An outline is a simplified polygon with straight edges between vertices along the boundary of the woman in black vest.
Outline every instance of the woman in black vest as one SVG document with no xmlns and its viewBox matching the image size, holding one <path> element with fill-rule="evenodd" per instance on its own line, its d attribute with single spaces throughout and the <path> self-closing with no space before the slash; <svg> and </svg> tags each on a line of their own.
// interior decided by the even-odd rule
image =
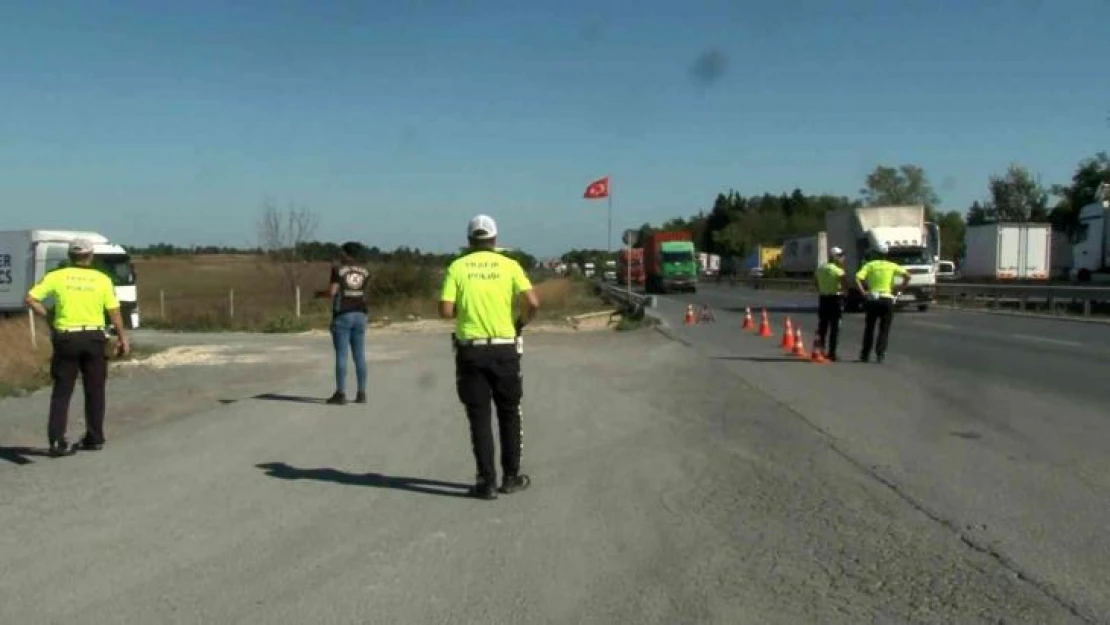
<svg viewBox="0 0 1110 625">
<path fill-rule="evenodd" d="M 341 405 L 346 403 L 345 389 L 347 370 L 348 348 L 354 362 L 357 385 L 356 403 L 366 403 L 367 373 L 365 351 L 365 341 L 368 319 L 368 308 L 366 300 L 366 291 L 369 274 L 368 269 L 356 263 L 362 246 L 355 242 L 347 242 L 340 247 L 339 263 L 332 268 L 328 294 L 332 299 L 332 314 L 331 331 L 335 353 L 336 392 L 326 403 Z"/>
</svg>

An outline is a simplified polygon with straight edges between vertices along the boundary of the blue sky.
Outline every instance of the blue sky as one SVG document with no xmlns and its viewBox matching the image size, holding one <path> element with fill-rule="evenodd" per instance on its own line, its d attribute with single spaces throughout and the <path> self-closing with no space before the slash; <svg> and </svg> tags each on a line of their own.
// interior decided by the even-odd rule
<svg viewBox="0 0 1110 625">
<path fill-rule="evenodd" d="M 1017 160 L 1040 174 L 1046 183 L 1067 181 L 1079 160 L 1107 147 L 1110 88 L 1104 69 L 1110 6 L 1105 0 L 973 0 L 825 1 L 549 2 L 394 0 L 338 1 L 7 1 L 0 5 L 0 209 L 6 229 L 38 227 L 92 229 L 127 243 L 253 244 L 262 201 L 307 206 L 320 215 L 319 239 L 448 251 L 462 243 L 468 217 L 484 211 L 499 220 L 503 243 L 548 256 L 573 247 L 606 247 L 606 205 L 581 199 L 586 184 L 603 174 L 612 176 L 615 246 L 621 229 L 707 209 L 720 190 L 854 194 L 875 165 L 911 162 L 924 166 L 942 197 L 942 208 L 962 210 L 985 193 L 987 177 Z M 697 57 L 715 49 L 727 61 L 716 80 L 698 82 L 690 71 Z"/>
</svg>

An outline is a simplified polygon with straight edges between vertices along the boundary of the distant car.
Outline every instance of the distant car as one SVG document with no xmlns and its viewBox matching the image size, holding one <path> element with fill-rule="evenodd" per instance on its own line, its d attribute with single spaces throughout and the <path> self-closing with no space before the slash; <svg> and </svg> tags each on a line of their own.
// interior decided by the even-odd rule
<svg viewBox="0 0 1110 625">
<path fill-rule="evenodd" d="M 938 280 L 953 280 L 957 278 L 957 273 L 954 262 L 950 261 L 939 261 L 937 264 L 937 269 L 936 276 Z"/>
</svg>

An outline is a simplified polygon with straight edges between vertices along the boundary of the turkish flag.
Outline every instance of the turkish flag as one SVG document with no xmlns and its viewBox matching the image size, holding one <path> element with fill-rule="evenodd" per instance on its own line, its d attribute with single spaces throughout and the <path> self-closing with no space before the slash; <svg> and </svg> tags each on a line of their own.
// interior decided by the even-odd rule
<svg viewBox="0 0 1110 625">
<path fill-rule="evenodd" d="M 594 199 L 607 198 L 609 195 L 609 177 L 607 176 L 590 183 L 586 189 L 583 197 L 586 199 Z"/>
</svg>

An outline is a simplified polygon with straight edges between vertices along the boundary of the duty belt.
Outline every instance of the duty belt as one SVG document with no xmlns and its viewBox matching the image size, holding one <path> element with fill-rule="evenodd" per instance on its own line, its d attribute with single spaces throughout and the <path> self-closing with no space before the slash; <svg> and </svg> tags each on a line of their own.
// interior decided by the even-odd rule
<svg viewBox="0 0 1110 625">
<path fill-rule="evenodd" d="M 464 339 L 459 339 L 455 338 L 455 343 L 460 346 L 475 346 L 498 345 L 512 345 L 516 343 L 516 339 L 512 338 L 486 338 Z"/>
<path fill-rule="evenodd" d="M 87 332 L 97 331 L 102 332 L 106 332 L 106 327 L 102 326 L 74 326 L 70 327 L 55 329 L 55 332 L 60 333 Z"/>
</svg>

